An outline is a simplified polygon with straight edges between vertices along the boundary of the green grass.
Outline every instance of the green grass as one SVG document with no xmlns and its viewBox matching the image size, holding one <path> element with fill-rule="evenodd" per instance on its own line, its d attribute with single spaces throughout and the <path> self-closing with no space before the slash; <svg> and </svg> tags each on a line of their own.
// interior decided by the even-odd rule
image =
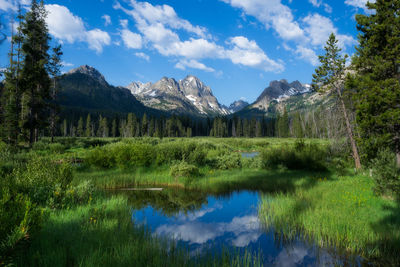
<svg viewBox="0 0 400 267">
<path fill-rule="evenodd" d="M 292 192 L 281 192 L 273 194 L 263 195 L 261 204 L 259 208 L 261 216 L 266 224 L 279 232 L 281 231 L 289 238 L 294 237 L 300 233 L 306 238 L 315 241 L 321 246 L 333 246 L 346 251 L 363 255 L 371 259 L 377 258 L 386 260 L 390 263 L 399 262 L 398 253 L 400 246 L 400 205 L 394 201 L 375 196 L 372 191 L 373 183 L 371 178 L 361 175 L 327 178 L 323 176 L 317 179 L 311 177 L 306 179 L 315 180 L 313 187 L 298 187 Z"/>
<path fill-rule="evenodd" d="M 227 251 L 218 256 L 207 253 L 201 256 L 191 257 L 186 249 L 177 246 L 173 241 L 152 236 L 150 232 L 140 226 L 136 226 L 131 222 L 130 209 L 126 197 L 118 196 L 107 199 L 100 198 L 96 202 L 69 210 L 64 210 L 51 213 L 39 235 L 33 238 L 28 250 L 24 251 L 16 261 L 16 266 L 150 266 L 261 266 L 259 256 L 246 252 L 243 256 L 236 253 L 230 255 Z"/>
<path fill-rule="evenodd" d="M 200 175 L 195 177 L 172 177 L 170 173 L 170 165 L 176 162 L 157 164 L 153 162 L 151 166 L 143 167 L 133 166 L 128 163 L 120 168 L 114 166 L 104 169 L 86 164 L 75 168 L 73 184 L 78 185 L 85 181 L 91 181 L 99 190 L 136 186 L 163 187 L 167 186 L 183 188 L 207 194 L 222 195 L 241 190 L 251 190 L 264 192 L 259 208 L 259 213 L 266 225 L 290 238 L 301 235 L 303 238 L 315 241 L 321 246 L 328 246 L 365 256 L 380 263 L 391 263 L 400 261 L 396 254 L 400 249 L 400 203 L 393 200 L 375 196 L 372 189 L 374 180 L 364 175 L 353 175 L 349 170 L 345 176 L 338 176 L 339 169 L 343 174 L 342 165 L 334 166 L 327 164 L 329 171 L 319 172 L 307 170 L 291 170 L 280 168 L 273 170 L 264 170 L 259 168 L 259 161 L 241 160 L 241 167 L 227 170 L 217 170 L 215 163 L 219 158 L 243 151 L 262 151 L 268 147 L 276 148 L 295 145 L 296 139 L 260 138 L 249 139 L 219 138 L 133 138 L 120 141 L 127 144 L 135 143 L 153 145 L 165 144 L 175 148 L 182 144 L 196 143 L 206 151 L 206 164 L 198 164 Z M 20 261 L 20 265 L 30 265 L 57 266 L 57 258 L 62 259 L 62 265 L 90 266 L 97 265 L 110 265 L 114 262 L 124 265 L 137 260 L 137 265 L 158 265 L 165 266 L 166 262 L 176 266 L 188 264 L 189 257 L 185 252 L 174 250 L 174 254 L 167 253 L 166 248 L 172 246 L 169 241 L 153 238 L 147 232 L 131 224 L 126 196 L 108 199 L 103 198 L 95 199 L 93 203 L 68 210 L 53 211 L 46 222 L 40 235 L 32 237 L 32 245 L 27 255 Z M 105 139 L 100 141 L 95 139 L 80 140 L 80 138 L 56 140 L 65 145 L 65 150 L 61 153 L 49 150 L 43 144 L 43 150 L 27 151 L 17 157 L 24 160 L 41 155 L 55 162 L 73 158 L 86 158 L 95 148 L 89 144 L 99 144 L 106 147 L 113 147 L 117 139 Z M 223 253 L 219 260 L 207 254 L 200 262 L 210 265 L 244 263 L 251 265 L 251 254 L 228 256 Z M 144 242 L 144 246 L 155 256 L 152 260 L 138 245 L 137 240 Z M 305 140 L 320 146 L 329 146 L 330 140 Z M 94 223 L 90 219 L 95 209 L 103 211 Z M 135 259 L 142 254 L 143 258 Z M 186 201 L 185 195 L 181 201 Z"/>
<path fill-rule="evenodd" d="M 229 170 L 216 170 L 209 168 L 201 168 L 202 176 L 188 182 L 186 177 L 175 179 L 169 175 L 168 167 L 158 168 L 142 168 L 133 172 L 126 170 L 103 170 L 83 172 L 76 175 L 82 179 L 92 179 L 98 186 L 117 187 L 126 185 L 133 186 L 174 186 L 219 195 L 241 190 L 252 190 L 259 191 L 264 193 L 259 207 L 260 215 L 267 226 L 273 227 L 277 232 L 281 231 L 289 238 L 301 235 L 305 238 L 317 242 L 320 246 L 333 247 L 349 252 L 362 255 L 370 259 L 379 258 L 388 258 L 391 262 L 400 245 L 400 206 L 395 201 L 376 196 L 372 191 L 373 181 L 370 177 L 363 175 L 356 175 L 338 176 L 330 172 L 293 171 L 287 170 L 258 170 L 245 168 Z"/>
<path fill-rule="evenodd" d="M 311 187 L 316 183 L 316 179 L 323 176 L 328 177 L 331 175 L 327 172 L 322 173 L 307 171 L 271 170 L 254 169 L 244 168 L 228 170 L 217 170 L 207 167 L 200 168 L 201 177 L 190 178 L 182 177 L 176 178 L 171 176 L 168 165 L 159 167 L 147 168 L 143 167 L 135 170 L 115 169 L 108 170 L 100 169 L 88 169 L 81 171 L 77 171 L 75 175 L 75 183 L 79 183 L 85 180 L 91 180 L 97 187 L 105 189 L 113 189 L 132 186 L 164 186 L 177 187 L 189 189 L 200 190 L 211 193 L 219 193 L 236 191 L 241 190 L 259 190 L 265 192 L 291 192 L 301 187 L 307 188 Z M 309 177 L 313 179 L 306 179 Z"/>
</svg>

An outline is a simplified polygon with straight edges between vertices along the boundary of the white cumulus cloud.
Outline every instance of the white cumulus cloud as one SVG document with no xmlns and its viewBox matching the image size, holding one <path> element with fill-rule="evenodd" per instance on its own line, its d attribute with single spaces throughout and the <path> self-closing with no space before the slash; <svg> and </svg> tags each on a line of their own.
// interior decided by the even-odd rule
<svg viewBox="0 0 400 267">
<path fill-rule="evenodd" d="M 82 19 L 70 12 L 70 11 L 67 7 L 55 4 L 51 4 L 49 5 L 45 5 L 46 10 L 48 11 L 48 15 L 46 19 L 47 25 L 48 23 L 49 33 L 59 40 L 69 42 L 67 43 L 83 42 L 87 42 L 90 49 L 94 50 L 98 53 L 101 53 L 103 51 L 103 47 L 111 43 L 111 39 L 108 33 L 103 31 L 99 29 L 87 30 Z"/>
<path fill-rule="evenodd" d="M 250 67 L 257 68 L 267 71 L 281 72 L 284 68 L 282 64 L 269 58 L 263 50 L 253 41 L 241 36 L 231 38 L 226 42 L 229 47 L 225 47 L 216 43 L 205 28 L 192 25 L 189 21 L 179 18 L 174 9 L 167 5 L 155 6 L 147 2 L 139 2 L 131 0 L 130 2 L 132 9 L 126 9 L 117 1 L 113 8 L 120 9 L 132 17 L 140 34 L 145 44 L 159 53 L 164 56 L 172 57 L 176 57 L 178 62 L 174 67 L 182 69 L 191 68 L 199 69 L 210 72 L 215 70 L 203 64 L 200 60 L 209 58 L 216 59 L 230 59 L 232 63 Z M 178 34 L 177 30 L 184 30 L 190 35 L 187 40 L 182 40 Z M 123 28 L 127 29 L 128 22 L 124 21 L 121 25 Z M 125 43 L 128 48 L 129 46 Z"/>
<path fill-rule="evenodd" d="M 318 14 L 313 14 L 306 17 L 302 19 L 305 25 L 305 31 L 310 40 L 312 45 L 320 47 L 323 47 L 328 39 L 330 34 L 334 33 L 339 41 L 339 45 L 343 50 L 347 46 L 354 45 L 356 42 L 352 36 L 339 34 L 337 29 L 329 18 L 322 16 Z"/>
<path fill-rule="evenodd" d="M 193 33 L 200 37 L 204 38 L 207 37 L 207 31 L 204 27 L 194 26 L 188 21 L 178 17 L 175 11 L 171 6 L 167 5 L 159 5 L 155 6 L 147 2 L 138 2 L 134 0 L 131 0 L 130 3 L 133 9 L 128 12 L 134 17 L 138 24 L 159 24 L 165 25 L 172 29 L 182 29 L 188 32 Z"/>
<path fill-rule="evenodd" d="M 228 43 L 234 47 L 226 52 L 230 60 L 235 64 L 240 64 L 245 66 L 256 67 L 268 71 L 280 72 L 284 70 L 284 66 L 282 64 L 270 59 L 264 52 L 256 43 L 255 41 L 250 41 L 245 37 L 241 36 L 237 36 L 230 39 Z"/>
<path fill-rule="evenodd" d="M 212 72 L 216 71 L 212 68 L 208 67 L 204 64 L 193 59 L 189 60 L 185 59 L 181 59 L 175 66 L 175 67 L 182 70 L 186 70 L 186 68 L 198 69 L 203 70 L 207 72 Z"/>
<path fill-rule="evenodd" d="M 281 0 L 219 0 L 231 5 L 231 6 L 242 10 L 245 15 L 254 17 L 265 26 L 266 30 L 273 29 L 283 41 L 282 46 L 285 50 L 292 52 L 295 56 L 309 62 L 314 66 L 317 62 L 316 50 L 321 49 L 326 42 L 331 33 L 335 33 L 339 41 L 340 47 L 344 49 L 347 47 L 356 44 L 354 39 L 351 35 L 340 34 L 330 19 L 321 15 L 316 13 L 310 14 L 304 18 L 296 20 L 290 8 L 282 3 Z M 326 12 L 331 12 L 333 9 L 322 0 L 308 0 L 315 7 L 323 6 Z"/>
<path fill-rule="evenodd" d="M 143 43 L 141 35 L 134 33 L 127 29 L 123 29 L 121 32 L 121 36 L 124 43 L 127 48 L 134 49 L 138 49 L 142 48 L 142 43 Z"/>
<path fill-rule="evenodd" d="M 220 0 L 229 4 L 233 7 L 242 9 L 246 14 L 252 16 L 256 18 L 268 29 L 272 27 L 278 34 L 282 39 L 287 40 L 297 40 L 303 38 L 303 31 L 299 25 L 294 19 L 294 17 L 289 7 L 282 4 L 280 0 Z"/>
<path fill-rule="evenodd" d="M 101 17 L 104 21 L 104 25 L 107 26 L 112 24 L 111 17 L 108 15 L 106 14 Z"/>
<path fill-rule="evenodd" d="M 97 53 L 101 53 L 103 51 L 103 47 L 109 45 L 110 45 L 111 39 L 108 33 L 103 31 L 99 29 L 96 29 L 86 32 L 86 40 L 89 44 L 89 48 L 96 51 Z"/>
<path fill-rule="evenodd" d="M 25 8 L 31 4 L 31 1 L 29 0 L 0 0 L 0 10 L 6 11 L 14 11 L 14 12 L 18 11 L 18 7 L 20 4 L 22 8 Z"/>
<path fill-rule="evenodd" d="M 143 59 L 147 61 L 150 61 L 150 57 L 146 54 L 142 52 L 138 52 L 134 54 L 136 55 L 136 56 Z"/>
<path fill-rule="evenodd" d="M 298 57 L 307 61 L 314 66 L 318 65 L 319 61 L 318 57 L 315 52 L 315 51 L 309 48 L 300 45 L 296 48 L 295 52 L 298 56 Z"/>
<path fill-rule="evenodd" d="M 346 4 L 350 6 L 356 7 L 357 8 L 361 8 L 365 10 L 368 8 L 366 6 L 367 2 L 375 3 L 375 0 L 346 0 L 345 3 Z"/>
</svg>

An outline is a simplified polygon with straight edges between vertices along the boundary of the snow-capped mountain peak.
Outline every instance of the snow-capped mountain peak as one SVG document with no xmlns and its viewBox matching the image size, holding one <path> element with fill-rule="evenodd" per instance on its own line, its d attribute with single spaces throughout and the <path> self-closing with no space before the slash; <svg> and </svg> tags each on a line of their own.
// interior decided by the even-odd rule
<svg viewBox="0 0 400 267">
<path fill-rule="evenodd" d="M 131 92 L 134 95 L 146 105 L 152 107 L 164 110 L 168 110 L 177 113 L 194 113 L 206 115 L 226 115 L 230 112 L 219 103 L 213 94 L 211 88 L 207 86 L 198 78 L 192 75 L 188 75 L 183 79 L 178 82 L 172 78 L 164 77 L 155 83 L 147 83 L 145 84 L 137 82 L 132 83 L 127 87 Z"/>
</svg>

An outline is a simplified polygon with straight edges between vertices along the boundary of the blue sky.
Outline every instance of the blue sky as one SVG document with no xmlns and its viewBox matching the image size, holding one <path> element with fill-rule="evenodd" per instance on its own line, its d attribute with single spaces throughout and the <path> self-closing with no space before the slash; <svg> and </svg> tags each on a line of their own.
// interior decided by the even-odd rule
<svg viewBox="0 0 400 267">
<path fill-rule="evenodd" d="M 64 54 L 64 71 L 85 64 L 91 65 L 103 73 L 107 80 L 114 85 L 126 85 L 133 81 L 154 82 L 165 76 L 180 79 L 191 73 L 209 85 L 220 102 L 227 105 L 236 100 L 241 98 L 251 102 L 257 98 L 270 81 L 284 78 L 290 81 L 297 80 L 304 83 L 311 82 L 313 70 L 318 63 L 317 56 L 323 52 L 322 48 L 331 31 L 337 35 L 344 52 L 353 55 L 357 37 L 355 14 L 365 12 L 364 8 L 366 0 L 191 0 L 149 0 L 145 1 L 125 0 L 64 0 L 54 1 L 46 0 L 46 7 L 49 13 L 47 21 L 54 43 L 62 42 Z M 10 33 L 10 19 L 18 1 L 25 5 L 30 0 L 0 0 L 0 18 L 4 25 L 1 31 Z M 4 42 L 0 47 L 0 67 L 6 67 L 9 42 Z"/>
</svg>

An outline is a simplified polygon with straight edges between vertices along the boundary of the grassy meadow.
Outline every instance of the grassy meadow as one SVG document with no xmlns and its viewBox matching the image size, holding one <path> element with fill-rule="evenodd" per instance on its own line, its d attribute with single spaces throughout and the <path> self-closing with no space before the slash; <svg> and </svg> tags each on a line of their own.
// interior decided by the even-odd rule
<svg viewBox="0 0 400 267">
<path fill-rule="evenodd" d="M 322 247 L 328 246 L 364 256 L 373 262 L 393 264 L 398 262 L 396 253 L 400 248 L 400 206 L 395 197 L 383 197 L 373 194 L 374 181 L 367 172 L 355 173 L 345 150 L 328 140 L 314 139 L 303 140 L 270 138 L 239 139 L 227 138 L 140 138 L 124 139 L 102 138 L 57 138 L 55 143 L 51 144 L 48 139 L 42 139 L 31 149 L 23 149 L 17 153 L 3 146 L 1 154 L 1 171 L 6 180 L 21 192 L 21 203 L 17 202 L 21 215 L 0 231 L 7 243 L 2 243 L 0 264 L 14 263 L 18 266 L 91 266 L 131 265 L 133 261 L 136 266 L 183 266 L 187 265 L 242 266 L 261 266 L 259 256 L 248 253 L 244 255 L 232 255 L 223 251 L 218 255 L 210 253 L 191 258 L 186 250 L 176 247 L 173 241 L 154 237 L 144 227 L 132 225 L 127 197 L 123 195 L 109 197 L 106 191 L 126 187 L 175 187 L 207 194 L 222 195 L 241 190 L 253 190 L 262 192 L 262 198 L 259 204 L 259 215 L 266 228 L 271 227 L 289 239 L 300 236 L 316 242 Z M 5 214 L 11 214 L 10 197 L 4 194 L 1 207 Z M 258 156 L 251 158 L 242 157 L 240 152 L 259 152 Z M 2 182 L 2 191 L 11 194 L 13 189 Z"/>
</svg>

